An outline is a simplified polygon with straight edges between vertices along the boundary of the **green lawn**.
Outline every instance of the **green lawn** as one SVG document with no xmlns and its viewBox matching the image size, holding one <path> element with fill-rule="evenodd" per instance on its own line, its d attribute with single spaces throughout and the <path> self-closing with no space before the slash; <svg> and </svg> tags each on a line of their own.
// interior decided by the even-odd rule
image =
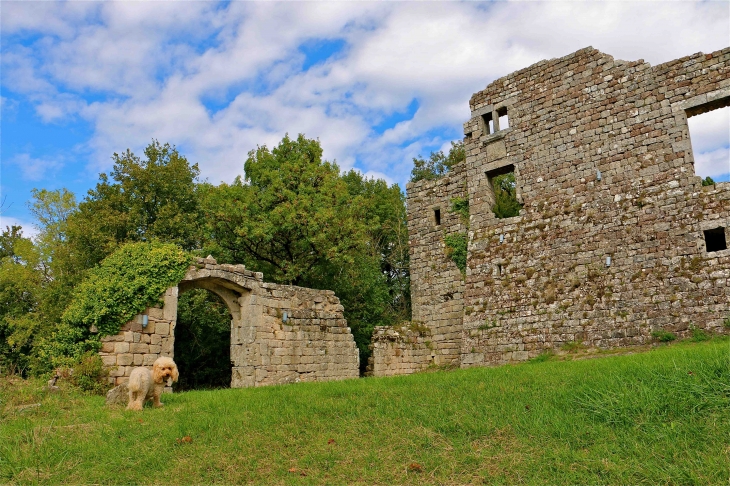
<svg viewBox="0 0 730 486">
<path fill-rule="evenodd" d="M 730 343 L 722 338 L 702 343 L 676 343 L 643 353 L 586 360 L 533 362 L 523 365 L 427 373 L 402 377 L 244 389 L 190 392 L 164 396 L 165 408 L 135 412 L 105 407 L 103 397 L 91 397 L 68 391 L 47 395 L 41 383 L 4 379 L 0 388 L 0 484 L 75 483 L 127 484 L 131 483 L 400 484 L 728 484 L 730 473 Z M 41 406 L 21 408 L 38 402 Z"/>
</svg>

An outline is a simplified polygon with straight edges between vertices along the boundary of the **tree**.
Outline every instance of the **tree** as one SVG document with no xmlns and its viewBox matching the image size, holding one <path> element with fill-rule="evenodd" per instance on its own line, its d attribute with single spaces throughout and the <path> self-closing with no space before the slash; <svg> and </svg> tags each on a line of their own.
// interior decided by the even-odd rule
<svg viewBox="0 0 730 486">
<path fill-rule="evenodd" d="M 141 159 L 128 150 L 121 154 L 113 153 L 114 166 L 110 175 L 100 173 L 100 182 L 89 193 L 69 222 L 69 238 L 77 258 L 77 265 L 86 268 L 91 268 L 123 243 L 130 242 L 159 240 L 176 244 L 187 250 L 200 248 L 200 222 L 196 182 L 199 172 L 197 164 L 192 165 L 172 146 L 154 141 L 144 149 L 145 158 Z"/>
<path fill-rule="evenodd" d="M 301 285 L 307 285 L 317 281 L 322 267 L 332 264 L 341 266 L 353 263 L 353 255 L 362 249 L 366 241 L 362 207 L 352 201 L 336 164 L 321 160 L 322 150 L 318 141 L 299 136 L 295 141 L 286 136 L 273 151 L 264 146 L 250 152 L 245 164 L 246 184 L 239 176 L 232 185 L 222 184 L 216 188 L 209 187 L 206 193 L 205 209 L 209 238 L 229 257 L 222 259 L 249 264 L 261 271 L 274 282 Z"/>
<path fill-rule="evenodd" d="M 273 151 L 264 146 L 250 153 L 245 165 L 246 181 L 238 179 L 231 185 L 205 186 L 201 192 L 207 226 L 207 249 L 221 260 L 245 264 L 263 272 L 266 280 L 335 291 L 345 309 L 345 314 L 361 352 L 362 364 L 366 362 L 373 326 L 390 324 L 407 317 L 410 309 L 404 196 L 397 186 L 389 186 L 383 181 L 369 180 L 352 171 L 342 177 L 336 164 L 321 160 L 322 150 L 318 141 L 299 136 L 295 141 L 286 136 Z"/>
<path fill-rule="evenodd" d="M 389 185 L 382 179 L 368 179 L 352 169 L 343 176 L 351 198 L 360 200 L 364 210 L 368 235 L 371 246 L 379 257 L 381 273 L 385 276 L 389 297 L 388 302 L 389 324 L 409 320 L 411 315 L 409 259 L 409 249 L 405 200 L 405 195 L 397 184 Z"/>
<path fill-rule="evenodd" d="M 29 367 L 34 340 L 42 329 L 42 320 L 39 315 L 39 304 L 43 291 L 44 280 L 42 272 L 38 270 L 40 261 L 40 255 L 37 248 L 30 239 L 22 236 L 21 226 L 14 226 L 3 231 L 0 237 L 0 316 L 0 375 L 7 372 L 25 374 Z"/>
<path fill-rule="evenodd" d="M 429 159 L 425 160 L 420 156 L 413 159 L 414 166 L 411 173 L 410 182 L 415 182 L 421 180 L 433 180 L 440 177 L 449 171 L 458 164 L 464 161 L 466 157 L 464 145 L 462 141 L 450 142 L 452 143 L 448 155 L 444 155 L 443 151 L 431 152 Z"/>
</svg>

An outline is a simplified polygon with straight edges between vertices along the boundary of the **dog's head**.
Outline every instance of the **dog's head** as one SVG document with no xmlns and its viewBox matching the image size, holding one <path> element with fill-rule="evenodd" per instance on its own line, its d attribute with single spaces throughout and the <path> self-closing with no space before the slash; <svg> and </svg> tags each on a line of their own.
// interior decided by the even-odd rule
<svg viewBox="0 0 730 486">
<path fill-rule="evenodd" d="M 172 358 L 166 357 L 159 357 L 154 363 L 152 373 L 154 382 L 160 384 L 165 381 L 169 387 L 174 382 L 178 382 L 179 373 L 176 365 Z"/>
</svg>

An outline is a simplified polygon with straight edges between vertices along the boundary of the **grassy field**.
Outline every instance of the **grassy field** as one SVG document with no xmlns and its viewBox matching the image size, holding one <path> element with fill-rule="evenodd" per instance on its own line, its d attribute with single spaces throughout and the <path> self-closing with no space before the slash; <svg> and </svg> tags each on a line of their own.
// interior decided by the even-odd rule
<svg viewBox="0 0 730 486">
<path fill-rule="evenodd" d="M 48 395 L 40 382 L 3 379 L 0 391 L 0 483 L 192 484 L 196 483 L 331 484 L 728 484 L 730 473 L 730 342 L 718 339 L 703 343 L 676 343 L 643 353 L 586 360 L 529 362 L 523 365 L 418 374 L 412 376 L 261 388 L 190 392 L 165 396 L 166 408 L 134 412 L 104 406 L 104 399 L 66 391 Z"/>
</svg>

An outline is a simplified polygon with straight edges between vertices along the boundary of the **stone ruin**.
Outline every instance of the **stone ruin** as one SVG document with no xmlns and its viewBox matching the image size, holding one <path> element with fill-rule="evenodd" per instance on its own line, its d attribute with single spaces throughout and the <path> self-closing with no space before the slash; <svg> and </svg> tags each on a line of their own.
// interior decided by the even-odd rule
<svg viewBox="0 0 730 486">
<path fill-rule="evenodd" d="M 700 53 L 652 67 L 644 61 L 623 62 L 590 47 L 561 58 L 544 61 L 494 81 L 470 99 L 471 117 L 464 125 L 466 161 L 438 180 L 409 183 L 407 193 L 414 326 L 401 329 L 376 328 L 369 374 L 380 375 L 412 373 L 433 365 L 480 366 L 523 361 L 572 342 L 597 349 L 638 345 L 652 341 L 652 332 L 661 330 L 687 336 L 694 328 L 720 333 L 730 326 L 730 230 L 730 182 L 704 187 L 696 174 L 687 118 L 730 105 L 730 47 L 707 55 Z M 493 213 L 493 177 L 513 172 L 517 197 L 522 206 L 518 216 L 498 220 Z M 464 275 L 445 253 L 444 237 L 457 234 L 467 237 L 467 264 Z M 468 221 L 452 209 L 455 198 L 469 199 Z"/>
<path fill-rule="evenodd" d="M 151 366 L 159 356 L 174 357 L 174 345 L 178 294 L 194 288 L 207 289 L 220 297 L 226 304 L 231 314 L 231 343 L 232 388 L 257 386 L 306 381 L 325 381 L 359 377 L 359 354 L 351 332 L 343 315 L 343 308 L 334 292 L 263 282 L 263 274 L 245 269 L 243 265 L 219 265 L 212 257 L 197 260 L 189 269 L 181 282 L 164 293 L 162 306 L 147 309 L 133 320 L 125 324 L 117 335 L 102 337 L 101 356 L 104 364 L 112 367 L 110 381 L 117 386 L 126 383 L 133 368 L 137 366 Z"/>
<path fill-rule="evenodd" d="M 481 366 L 523 361 L 570 343 L 601 349 L 651 343 L 653 332 L 661 330 L 687 336 L 695 329 L 723 333 L 730 325 L 730 182 L 704 186 L 696 175 L 687 118 L 730 105 L 730 47 L 710 54 L 699 53 L 653 67 L 643 61 L 621 61 L 588 47 L 564 57 L 541 62 L 497 80 L 470 98 L 471 118 L 464 124 L 466 160 L 440 179 L 407 184 L 413 321 L 399 328 L 375 328 L 367 374 L 378 376 L 408 374 L 433 366 Z M 238 265 L 219 265 L 210 257 L 196 261 L 179 285 L 166 291 L 162 308 L 149 308 L 115 335 L 103 338 L 103 363 L 114 367 L 112 382 L 123 385 L 134 366 L 150 366 L 158 356 L 173 356 L 178 292 L 204 287 L 223 298 L 231 313 L 232 388 L 358 377 L 359 354 L 335 293 L 263 282 L 263 276 Z M 495 199 L 492 179 L 509 172 L 515 176 L 517 198 L 522 207 L 518 216 L 498 219 L 491 210 Z M 464 274 L 448 256 L 444 240 L 448 235 L 462 235 L 468 245 Z M 454 200 L 468 201 L 468 218 L 453 208 Z"/>
</svg>

